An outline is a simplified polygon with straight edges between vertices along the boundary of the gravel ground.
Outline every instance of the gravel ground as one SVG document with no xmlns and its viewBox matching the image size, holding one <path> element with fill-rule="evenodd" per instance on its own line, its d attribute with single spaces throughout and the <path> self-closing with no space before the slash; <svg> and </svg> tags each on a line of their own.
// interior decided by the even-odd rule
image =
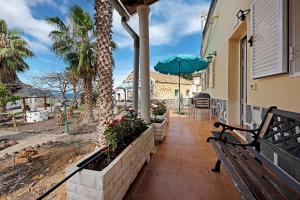
<svg viewBox="0 0 300 200">
<path fill-rule="evenodd" d="M 13 131 L 6 129 L 0 129 L 0 139 L 7 139 L 16 140 L 18 144 L 12 146 L 0 151 L 0 158 L 10 156 L 19 151 L 29 146 L 42 145 L 40 144 L 46 143 L 50 141 L 64 141 L 84 139 L 91 139 L 95 140 L 96 136 L 95 132 L 96 132 L 97 123 L 85 124 L 81 124 L 78 118 L 69 119 L 69 123 L 70 135 L 64 134 L 64 127 L 56 125 L 54 120 L 50 119 L 46 121 L 22 125 L 18 127 L 18 131 Z"/>
<path fill-rule="evenodd" d="M 64 178 L 67 166 L 76 162 L 95 149 L 95 144 L 91 141 L 73 141 L 68 143 L 60 142 L 56 142 L 49 145 L 44 145 L 37 149 L 38 155 L 34 156 L 30 161 L 26 158 L 20 158 L 16 157 L 16 161 L 12 158 L 4 159 L 0 160 L 1 163 L 0 168 L 0 200 L 21 199 L 31 200 L 35 199 L 40 195 L 49 189 L 55 184 Z M 67 197 L 65 185 L 63 185 L 45 199 L 51 199 L 62 200 L 67 199 Z"/>
</svg>

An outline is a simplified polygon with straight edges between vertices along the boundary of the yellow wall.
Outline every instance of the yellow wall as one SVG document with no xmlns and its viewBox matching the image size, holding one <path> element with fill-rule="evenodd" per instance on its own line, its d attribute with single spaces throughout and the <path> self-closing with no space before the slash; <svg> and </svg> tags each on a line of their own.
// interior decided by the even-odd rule
<svg viewBox="0 0 300 200">
<path fill-rule="evenodd" d="M 215 59 L 215 74 L 214 87 L 204 90 L 204 92 L 208 92 L 214 97 L 228 100 L 228 122 L 237 123 L 239 122 L 240 83 L 240 65 L 239 61 L 240 57 L 240 41 L 249 31 L 249 24 L 247 20 L 234 26 L 236 19 L 236 14 L 239 9 L 247 9 L 251 7 L 252 0 L 231 0 L 229 4 L 227 0 L 218 0 L 211 23 L 203 42 L 203 57 L 207 57 L 210 52 L 217 51 L 217 55 Z M 275 105 L 282 109 L 298 112 L 300 112 L 300 77 L 292 77 L 288 74 L 275 76 L 253 80 L 250 77 L 250 48 L 248 44 L 247 71 L 247 104 L 258 106 L 267 107 L 271 105 Z M 250 84 L 256 84 L 256 90 L 250 89 Z"/>
<path fill-rule="evenodd" d="M 203 57 L 207 57 L 209 53 L 212 53 L 213 51 L 217 51 L 217 55 L 215 58 L 215 65 L 214 88 L 210 88 L 203 91 L 209 93 L 213 96 L 224 99 L 228 99 L 228 66 L 229 44 L 229 39 L 234 31 L 234 26 L 236 23 L 236 14 L 239 9 L 246 9 L 250 7 L 251 1 L 249 0 L 230 0 L 230 4 L 227 0 L 218 0 L 211 22 L 210 27 L 209 27 L 203 42 Z"/>
</svg>

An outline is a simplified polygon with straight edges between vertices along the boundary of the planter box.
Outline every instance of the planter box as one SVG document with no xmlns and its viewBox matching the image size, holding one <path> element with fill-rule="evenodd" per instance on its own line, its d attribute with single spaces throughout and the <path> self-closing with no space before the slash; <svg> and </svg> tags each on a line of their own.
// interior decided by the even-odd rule
<svg viewBox="0 0 300 200">
<path fill-rule="evenodd" d="M 167 109 L 166 113 L 163 115 L 159 115 L 158 114 L 157 119 L 166 119 L 167 125 L 169 122 L 169 109 Z"/>
<path fill-rule="evenodd" d="M 167 132 L 167 128 L 168 122 L 166 118 L 165 118 L 163 122 L 161 123 L 152 123 L 152 125 L 154 128 L 155 136 L 155 140 L 160 142 L 163 141 L 164 137 L 165 137 Z"/>
<path fill-rule="evenodd" d="M 130 145 L 112 162 L 105 168 L 101 171 L 96 171 L 84 169 L 72 177 L 67 183 L 68 199 L 73 200 L 122 200 L 132 182 L 134 181 L 138 173 L 146 161 L 149 161 L 150 157 L 150 154 L 154 152 L 154 128 L 150 126 L 145 132 L 141 135 Z M 72 173 L 73 171 L 77 169 L 76 165 L 67 169 L 68 174 Z"/>
</svg>

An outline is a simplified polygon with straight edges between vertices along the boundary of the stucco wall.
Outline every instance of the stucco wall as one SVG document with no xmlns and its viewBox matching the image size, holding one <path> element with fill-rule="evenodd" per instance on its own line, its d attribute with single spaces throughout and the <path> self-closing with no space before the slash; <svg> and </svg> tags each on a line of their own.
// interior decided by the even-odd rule
<svg viewBox="0 0 300 200">
<path fill-rule="evenodd" d="M 213 51 L 217 51 L 217 55 L 214 60 L 215 64 L 214 87 L 204 90 L 204 92 L 209 92 L 213 96 L 220 98 L 228 99 L 228 69 L 229 47 L 229 39 L 233 33 L 235 29 L 236 19 L 236 14 L 239 9 L 245 9 L 250 8 L 251 0 L 231 0 L 229 4 L 227 0 L 218 0 L 211 22 L 210 27 L 207 32 L 203 44 L 203 57 L 207 57 L 209 53 L 212 53 Z"/>
<path fill-rule="evenodd" d="M 240 57 L 239 41 L 249 32 L 249 24 L 246 19 L 242 24 L 241 22 L 236 25 L 236 14 L 239 9 L 247 9 L 251 7 L 252 0 L 231 0 L 230 5 L 227 0 L 218 0 L 213 16 L 210 27 L 207 32 L 203 44 L 203 56 L 206 57 L 210 53 L 217 50 L 217 55 L 215 58 L 215 74 L 214 87 L 204 90 L 204 92 L 208 92 L 214 97 L 228 100 L 228 113 L 229 123 L 239 123 L 239 118 L 240 84 L 240 65 L 239 61 Z M 282 109 L 291 111 L 300 112 L 300 77 L 292 77 L 288 74 L 275 76 L 253 80 L 250 77 L 250 48 L 248 44 L 247 53 L 247 104 L 262 107 L 268 107 L 271 105 L 275 105 Z M 251 89 L 250 84 L 255 84 L 256 89 Z"/>
<path fill-rule="evenodd" d="M 156 81 L 154 88 L 155 99 L 172 99 L 176 98 L 175 95 L 175 89 L 179 89 L 178 84 L 162 83 L 157 83 Z M 181 88 L 181 94 L 182 94 L 184 98 L 191 97 L 192 93 L 192 85 L 181 85 L 180 90 Z M 187 96 L 186 93 L 187 90 L 189 90 L 190 95 Z"/>
</svg>

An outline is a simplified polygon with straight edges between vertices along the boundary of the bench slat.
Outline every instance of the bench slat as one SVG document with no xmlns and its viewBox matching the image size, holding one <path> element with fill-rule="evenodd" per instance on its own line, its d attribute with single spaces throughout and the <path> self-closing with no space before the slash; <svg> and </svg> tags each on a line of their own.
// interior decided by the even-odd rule
<svg viewBox="0 0 300 200">
<path fill-rule="evenodd" d="M 270 174 L 265 172 L 263 169 L 263 165 L 259 164 L 259 162 L 254 159 L 256 158 L 251 156 L 247 150 L 241 147 L 239 147 L 227 144 L 226 147 L 230 149 L 241 161 L 243 167 L 248 169 L 247 172 L 252 179 L 256 179 L 259 185 L 262 187 L 258 189 L 262 190 L 267 195 L 269 199 L 274 199 L 275 195 L 277 199 L 288 199 L 285 195 L 281 193 L 278 189 L 270 180 Z"/>
<path fill-rule="evenodd" d="M 284 186 L 285 184 L 287 189 L 296 199 L 300 199 L 300 183 L 285 172 L 273 163 L 270 161 L 264 156 L 250 147 L 247 147 L 247 150 L 261 161 L 265 168 L 272 172 L 272 173 L 276 174 L 276 177 L 281 181 Z"/>
<path fill-rule="evenodd" d="M 255 169 L 259 171 L 259 174 L 264 175 L 262 176 L 266 177 L 266 181 L 269 182 L 270 185 L 276 184 L 277 188 L 280 188 L 290 192 L 292 191 L 290 187 L 279 178 L 273 171 L 268 168 L 265 167 L 262 162 L 253 155 L 247 150 L 249 149 L 244 149 L 243 147 L 239 146 L 235 147 L 246 152 L 249 152 L 247 153 L 243 154 L 253 163 Z M 284 195 L 280 190 L 277 191 Z M 259 162 L 257 161 L 258 159 L 259 161 Z M 262 163 L 259 163 L 260 162 Z"/>
<path fill-rule="evenodd" d="M 242 180 L 243 180 L 242 178 L 236 170 L 232 163 L 231 163 L 225 155 L 220 146 L 216 141 L 212 141 L 210 142 L 216 153 L 218 157 L 222 162 L 227 172 L 231 178 L 235 186 L 241 195 L 242 199 L 249 200 L 253 200 L 255 199 L 253 195 L 247 186 Z"/>
<path fill-rule="evenodd" d="M 226 146 L 223 142 L 218 142 L 218 143 L 227 155 L 229 160 L 233 163 L 234 167 L 236 168 L 238 172 L 241 176 L 243 180 L 255 197 L 259 199 L 267 199 L 272 200 L 272 198 L 269 193 L 264 186 L 252 173 L 250 169 L 248 169 L 248 167 L 244 161 L 237 159 L 239 156 L 235 154 L 237 153 L 231 150 L 233 149 L 227 148 L 231 146 L 229 145 Z"/>
</svg>

